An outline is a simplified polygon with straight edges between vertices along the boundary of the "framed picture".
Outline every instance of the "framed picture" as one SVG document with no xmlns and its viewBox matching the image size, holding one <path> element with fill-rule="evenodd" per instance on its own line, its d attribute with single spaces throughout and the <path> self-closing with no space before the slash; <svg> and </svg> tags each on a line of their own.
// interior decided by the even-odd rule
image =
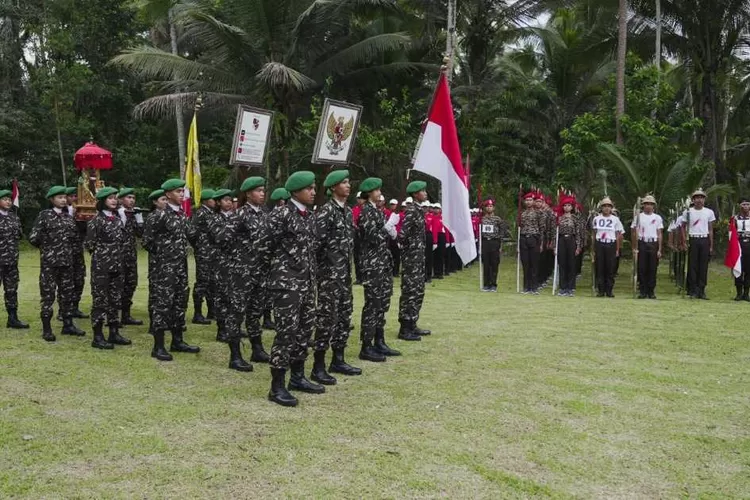
<svg viewBox="0 0 750 500">
<path fill-rule="evenodd" d="M 326 99 L 324 105 L 311 163 L 318 164 L 347 165 L 353 152 L 362 110 L 362 106 L 334 100 Z"/>
<path fill-rule="evenodd" d="M 273 119 L 273 112 L 239 104 L 230 159 L 230 165 L 260 166 L 264 165 L 268 147 Z"/>
</svg>

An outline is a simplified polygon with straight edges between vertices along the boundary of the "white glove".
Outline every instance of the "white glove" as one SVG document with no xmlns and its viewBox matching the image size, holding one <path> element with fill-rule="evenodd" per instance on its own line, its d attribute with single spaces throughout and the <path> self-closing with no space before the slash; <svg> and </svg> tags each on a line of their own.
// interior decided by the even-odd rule
<svg viewBox="0 0 750 500">
<path fill-rule="evenodd" d="M 144 220 L 142 215 L 140 212 L 136 212 L 134 217 L 137 224 L 143 224 Z"/>
<path fill-rule="evenodd" d="M 384 227 L 384 228 L 390 237 L 392 239 L 396 239 L 397 235 L 396 228 L 387 224 Z"/>
<path fill-rule="evenodd" d="M 433 244 L 432 247 L 433 251 L 436 250 L 437 246 L 437 244 Z"/>
</svg>

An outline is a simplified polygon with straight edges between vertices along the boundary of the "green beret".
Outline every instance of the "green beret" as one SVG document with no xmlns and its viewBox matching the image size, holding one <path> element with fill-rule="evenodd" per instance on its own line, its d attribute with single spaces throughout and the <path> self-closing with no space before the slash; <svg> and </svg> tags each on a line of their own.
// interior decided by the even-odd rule
<svg viewBox="0 0 750 500">
<path fill-rule="evenodd" d="M 240 190 L 242 192 L 253 190 L 257 188 L 265 185 L 265 178 L 258 176 L 254 176 L 252 177 L 248 177 L 242 184 Z"/>
<path fill-rule="evenodd" d="M 296 171 L 287 180 L 284 187 L 291 193 L 295 192 L 313 185 L 315 182 L 315 173 L 308 171 Z"/>
<path fill-rule="evenodd" d="M 270 197 L 271 201 L 286 200 L 287 200 L 291 197 L 289 193 L 285 188 L 281 187 L 275 189 L 272 193 Z"/>
<path fill-rule="evenodd" d="M 128 195 L 134 194 L 135 190 L 132 188 L 121 188 L 118 193 L 118 198 L 122 198 Z"/>
<path fill-rule="evenodd" d="M 61 194 L 66 194 L 67 192 L 67 188 L 63 186 L 57 185 L 55 185 L 50 188 L 47 193 L 46 198 L 50 198 Z"/>
<path fill-rule="evenodd" d="M 165 192 L 175 190 L 181 188 L 185 186 L 185 181 L 180 179 L 173 178 L 166 181 L 160 186 Z"/>
<path fill-rule="evenodd" d="M 328 188 L 332 187 L 341 182 L 349 177 L 349 170 L 335 170 L 328 174 L 324 182 L 324 187 Z"/>
<path fill-rule="evenodd" d="M 77 194 L 77 186 L 66 187 L 66 195 L 72 195 Z"/>
<path fill-rule="evenodd" d="M 118 194 L 118 190 L 116 188 L 112 187 L 105 187 L 97 191 L 96 196 L 97 199 L 100 200 L 104 199 L 108 197 L 113 194 Z"/>
<path fill-rule="evenodd" d="M 233 191 L 229 189 L 219 189 L 214 192 L 214 196 L 212 198 L 215 200 L 219 200 L 224 197 L 228 197 L 226 196 L 232 197 L 233 195 Z"/>
<path fill-rule="evenodd" d="M 362 193 L 368 193 L 374 190 L 382 187 L 382 179 L 374 177 L 371 177 L 366 179 L 360 184 L 359 188 Z"/>
<path fill-rule="evenodd" d="M 148 199 L 153 201 L 159 198 L 165 194 L 164 190 L 162 189 L 158 189 L 153 191 L 149 194 Z"/>
<path fill-rule="evenodd" d="M 12 196 L 12 192 L 9 190 L 0 190 L 0 198 L 10 197 Z"/>
<path fill-rule="evenodd" d="M 425 181 L 421 181 L 417 180 L 419 181 L 414 181 L 409 184 L 406 189 L 407 194 L 412 194 L 421 191 L 425 190 L 427 186 L 427 184 Z"/>
<path fill-rule="evenodd" d="M 208 188 L 201 190 L 201 199 L 213 199 L 213 198 L 215 194 L 215 190 Z"/>
</svg>

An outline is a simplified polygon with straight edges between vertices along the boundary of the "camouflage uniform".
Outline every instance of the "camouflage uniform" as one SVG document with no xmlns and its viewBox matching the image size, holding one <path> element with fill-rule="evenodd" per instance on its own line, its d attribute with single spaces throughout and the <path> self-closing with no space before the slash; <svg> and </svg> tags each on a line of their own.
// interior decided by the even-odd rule
<svg viewBox="0 0 750 500">
<path fill-rule="evenodd" d="M 214 308 L 214 300 L 218 285 L 216 280 L 218 271 L 217 266 L 218 251 L 216 246 L 209 241 L 209 231 L 210 223 L 217 214 L 209 207 L 202 205 L 192 214 L 192 223 L 195 229 L 196 235 L 194 250 L 196 277 L 192 294 L 195 312 L 202 310 L 202 303 L 205 298 L 210 310 Z"/>
<path fill-rule="evenodd" d="M 399 304 L 399 321 L 417 323 L 425 294 L 425 240 L 424 236 L 425 218 L 424 209 L 416 203 L 412 203 L 406 210 L 404 219 L 398 239 L 402 247 L 401 251 L 402 269 L 401 294 Z"/>
<path fill-rule="evenodd" d="M 238 214 L 240 224 L 239 235 L 241 246 L 244 250 L 240 252 L 241 259 L 242 279 L 242 286 L 237 287 L 238 293 L 243 293 L 243 302 L 245 306 L 245 320 L 248 336 L 252 341 L 261 337 L 262 331 L 260 322 L 267 304 L 267 294 L 266 285 L 268 269 L 268 254 L 263 237 L 267 215 L 264 211 L 247 203 L 239 209 Z"/>
<path fill-rule="evenodd" d="M 276 322 L 276 334 L 271 353 L 271 369 L 286 369 L 295 362 L 304 362 L 307 356 L 308 345 L 315 326 L 315 313 L 316 243 L 316 227 L 314 214 L 307 210 L 303 212 L 291 201 L 289 204 L 271 212 L 267 220 L 265 236 L 271 256 L 268 288 L 274 296 L 274 315 Z"/>
<path fill-rule="evenodd" d="M 154 331 L 169 330 L 180 333 L 185 325 L 185 315 L 188 298 L 188 272 L 187 255 L 188 239 L 193 240 L 194 228 L 181 209 L 176 210 L 169 204 L 164 210 L 154 210 L 149 218 L 151 223 L 145 226 L 143 237 L 143 245 L 154 260 L 150 280 L 150 301 L 152 306 Z"/>
<path fill-rule="evenodd" d="M 334 349 L 345 349 L 349 336 L 349 327 L 353 310 L 352 293 L 351 264 L 354 242 L 354 228 L 352 220 L 352 211 L 348 206 L 340 204 L 332 198 L 316 213 L 316 221 L 318 237 L 317 259 L 318 265 L 318 300 L 316 333 L 313 346 L 315 351 L 326 351 L 330 345 Z"/>
<path fill-rule="evenodd" d="M 118 215 L 101 211 L 87 224 L 87 233 L 85 241 L 85 248 L 92 254 L 91 267 L 91 291 L 93 304 L 91 318 L 93 327 L 106 323 L 111 326 L 119 326 L 119 312 L 121 308 L 123 297 L 125 273 L 126 268 L 124 261 L 130 249 L 127 241 L 129 237 L 125 224 Z"/>
<path fill-rule="evenodd" d="M 20 220 L 14 212 L 10 211 L 4 213 L 0 211 L 0 284 L 2 284 L 4 291 L 4 298 L 6 310 L 14 310 L 18 308 L 17 292 L 19 281 L 18 261 L 19 259 L 19 242 L 22 237 L 22 230 Z"/>
<path fill-rule="evenodd" d="M 122 310 L 128 313 L 132 306 L 132 300 L 138 284 L 137 251 L 137 237 L 142 237 L 143 227 L 143 223 L 139 224 L 136 220 L 134 211 L 121 209 L 121 217 L 124 217 L 124 229 L 126 237 L 124 241 L 123 264 L 123 273 Z"/>
<path fill-rule="evenodd" d="M 372 341 L 377 330 L 385 327 L 385 317 L 390 307 L 390 301 L 393 291 L 392 259 L 387 247 L 389 237 L 384 227 L 385 223 L 384 214 L 369 202 L 363 205 L 359 221 L 358 232 L 361 243 L 360 260 L 365 296 L 365 302 L 361 317 L 361 336 L 364 343 Z"/>
<path fill-rule="evenodd" d="M 149 249 L 148 254 L 147 281 L 148 279 L 148 305 L 149 319 L 152 320 L 153 312 L 153 303 L 155 296 L 155 292 L 153 287 L 154 283 L 153 277 L 154 277 L 156 269 L 156 252 L 151 252 Z M 158 217 L 157 210 L 155 209 L 149 213 L 144 222 L 143 232 L 144 238 L 142 245 L 148 250 L 145 239 L 146 234 L 152 235 L 154 230 L 153 226 Z"/>
<path fill-rule="evenodd" d="M 40 316 L 43 320 L 48 320 L 52 317 L 56 291 L 59 295 L 59 305 L 63 318 L 71 318 L 74 311 L 76 294 L 74 272 L 74 246 L 80 246 L 80 237 L 74 220 L 67 210 L 48 209 L 40 212 L 34 224 L 29 237 L 30 243 L 41 250 L 41 265 L 39 281 L 41 299 Z"/>
<path fill-rule="evenodd" d="M 215 309 L 216 319 L 220 329 L 227 335 L 230 342 L 240 339 L 240 327 L 244 317 L 245 305 L 243 289 L 244 283 L 244 273 L 241 256 L 244 250 L 239 234 L 241 223 L 240 217 L 234 212 L 223 212 L 203 219 L 207 222 L 212 245 L 215 249 L 215 269 L 218 274 L 216 280 Z"/>
</svg>

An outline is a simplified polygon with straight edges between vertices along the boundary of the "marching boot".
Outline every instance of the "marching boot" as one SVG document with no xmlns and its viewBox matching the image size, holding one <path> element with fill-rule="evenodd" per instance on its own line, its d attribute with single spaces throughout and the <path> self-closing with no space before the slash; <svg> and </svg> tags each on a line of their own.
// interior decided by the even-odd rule
<svg viewBox="0 0 750 500">
<path fill-rule="evenodd" d="M 62 335 L 81 336 L 85 336 L 85 331 L 78 328 L 74 325 L 72 317 L 63 318 L 63 324 Z"/>
<path fill-rule="evenodd" d="M 314 381 L 324 385 L 336 385 L 336 379 L 326 372 L 325 365 L 325 359 L 326 351 L 314 351 L 314 363 L 310 378 Z"/>
<path fill-rule="evenodd" d="M 365 338 L 367 339 L 363 339 L 361 350 L 359 354 L 359 359 L 374 362 L 385 362 L 387 358 L 374 347 L 370 338 Z"/>
<path fill-rule="evenodd" d="M 123 346 L 132 344 L 132 341 L 129 339 L 120 335 L 118 325 L 112 323 L 109 327 L 109 333 L 108 342 L 114 345 L 121 345 Z"/>
<path fill-rule="evenodd" d="M 194 304 L 194 315 L 192 319 L 192 324 L 207 325 L 211 324 L 211 321 L 204 317 L 202 313 L 202 302 L 197 300 Z"/>
<path fill-rule="evenodd" d="M 405 320 L 400 320 L 401 324 L 400 329 L 398 334 L 398 338 L 405 341 L 421 341 L 421 337 L 413 331 L 413 322 Z"/>
<path fill-rule="evenodd" d="M 258 336 L 250 339 L 252 355 L 251 353 L 251 361 L 261 363 L 270 363 L 270 356 L 264 349 L 261 336 Z"/>
<path fill-rule="evenodd" d="M 263 321 L 262 328 L 266 330 L 275 330 L 275 325 L 272 320 L 271 317 L 271 312 L 269 311 L 265 311 L 263 317 Z"/>
<path fill-rule="evenodd" d="M 734 301 L 739 301 L 743 300 L 743 289 L 742 285 L 735 285 L 736 291 L 736 297 L 735 295 Z"/>
<path fill-rule="evenodd" d="M 93 334 L 94 336 L 91 345 L 94 348 L 108 350 L 114 349 L 114 345 L 111 343 L 106 341 L 104 337 L 103 330 L 103 323 L 98 323 L 93 326 Z"/>
<path fill-rule="evenodd" d="M 155 330 L 153 335 L 154 337 L 154 345 L 151 353 L 151 357 L 155 358 L 160 361 L 169 361 L 173 360 L 173 356 L 166 350 L 164 344 L 165 334 L 164 330 Z"/>
<path fill-rule="evenodd" d="M 417 326 L 416 322 L 412 322 L 412 330 L 414 334 L 421 336 L 427 336 L 431 335 L 431 331 L 430 330 L 422 329 Z"/>
<path fill-rule="evenodd" d="M 291 363 L 291 371 L 290 380 L 288 386 L 288 390 L 295 390 L 312 394 L 320 394 L 325 393 L 325 387 L 312 382 L 305 377 L 304 369 L 305 361 L 296 361 Z"/>
<path fill-rule="evenodd" d="M 381 328 L 376 328 L 375 333 L 374 346 L 375 350 L 379 352 L 385 356 L 400 356 L 401 354 L 399 351 L 392 349 L 385 343 L 384 332 L 384 328 L 380 327 Z"/>
<path fill-rule="evenodd" d="M 193 346 L 186 343 L 183 338 L 182 328 L 175 328 L 171 330 L 172 338 L 170 347 L 170 351 L 175 352 L 192 353 L 196 353 L 200 352 L 200 348 L 197 346 Z"/>
<path fill-rule="evenodd" d="M 230 357 L 229 368 L 237 371 L 244 372 L 253 372 L 253 366 L 242 358 L 239 339 L 234 339 L 229 341 Z"/>
<path fill-rule="evenodd" d="M 80 310 L 78 305 L 77 304 L 72 314 L 72 318 L 81 319 L 88 319 L 89 317 L 90 316 L 84 313 Z"/>
<path fill-rule="evenodd" d="M 298 400 L 291 394 L 287 390 L 285 386 L 285 377 L 286 369 L 272 368 L 270 369 L 272 377 L 271 388 L 268 397 L 269 400 L 283 406 L 294 407 L 298 405 Z"/>
<path fill-rule="evenodd" d="M 29 327 L 28 323 L 23 322 L 18 318 L 17 313 L 17 309 L 13 308 L 8 308 L 7 313 L 8 311 L 8 318 L 6 326 L 7 328 L 16 329 L 28 329 Z"/>
<path fill-rule="evenodd" d="M 121 324 L 124 326 L 128 325 L 132 325 L 136 326 L 143 325 L 143 321 L 135 319 L 131 316 L 129 307 L 125 307 L 122 311 L 121 320 Z"/>
<path fill-rule="evenodd" d="M 362 371 L 361 369 L 352 366 L 346 363 L 344 355 L 345 348 L 332 348 L 333 353 L 332 360 L 329 367 L 329 372 L 338 373 L 351 376 L 361 375 Z"/>
<path fill-rule="evenodd" d="M 214 300 L 207 297 L 206 300 L 207 308 L 207 312 L 205 318 L 208 320 L 214 320 L 216 319 L 214 311 Z"/>
<path fill-rule="evenodd" d="M 225 330 L 223 320 L 217 320 L 216 325 L 217 323 L 217 330 L 216 341 L 219 342 L 225 343 L 229 342 L 229 338 Z"/>
<path fill-rule="evenodd" d="M 743 290 L 742 300 L 750 302 L 750 287 L 744 287 Z"/>
<path fill-rule="evenodd" d="M 43 328 L 42 337 L 44 341 L 50 342 L 54 342 L 56 339 L 55 335 L 52 333 L 51 322 L 51 318 L 42 318 L 42 322 Z"/>
</svg>

